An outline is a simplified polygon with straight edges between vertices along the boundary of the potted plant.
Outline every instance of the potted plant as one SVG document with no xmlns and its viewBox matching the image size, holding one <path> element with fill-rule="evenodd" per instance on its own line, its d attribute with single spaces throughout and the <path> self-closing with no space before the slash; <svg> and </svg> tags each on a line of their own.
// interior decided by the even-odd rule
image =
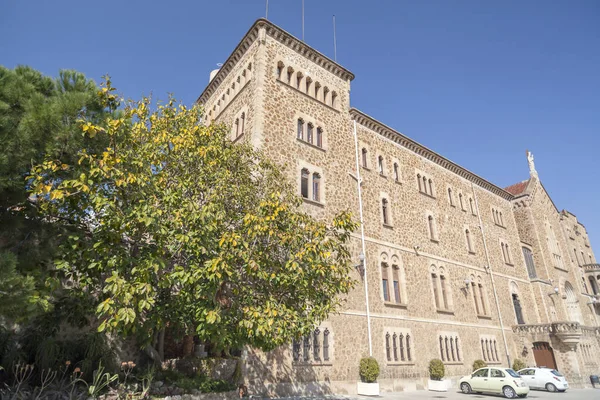
<svg viewBox="0 0 600 400">
<path fill-rule="evenodd" d="M 445 373 L 445 367 L 442 361 L 438 359 L 432 359 L 429 364 L 429 372 L 430 378 L 428 382 L 428 390 L 433 391 L 440 391 L 438 392 L 447 391 L 448 386 L 447 382 L 443 380 Z"/>
<path fill-rule="evenodd" d="M 473 371 L 475 371 L 481 368 L 487 367 L 487 363 L 484 361 L 480 359 L 476 360 L 475 360 L 473 364 Z"/>
<path fill-rule="evenodd" d="M 363 357 L 360 361 L 359 373 L 360 375 L 361 381 L 357 383 L 357 392 L 359 395 L 374 396 L 379 396 L 379 383 L 376 381 L 380 371 L 378 363 L 376 359 L 372 357 Z"/>
<path fill-rule="evenodd" d="M 518 371 L 527 367 L 527 366 L 523 361 L 519 359 L 515 359 L 513 363 L 512 369 L 515 371 Z"/>
</svg>

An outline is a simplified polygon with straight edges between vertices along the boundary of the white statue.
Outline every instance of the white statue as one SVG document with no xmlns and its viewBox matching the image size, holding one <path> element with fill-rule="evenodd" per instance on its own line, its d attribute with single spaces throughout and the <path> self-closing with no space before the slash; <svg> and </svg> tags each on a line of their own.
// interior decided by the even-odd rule
<svg viewBox="0 0 600 400">
<path fill-rule="evenodd" d="M 534 157 L 532 153 L 531 152 L 527 150 L 526 153 L 527 156 L 530 173 L 537 173 L 537 171 L 535 169 L 534 161 Z"/>
</svg>

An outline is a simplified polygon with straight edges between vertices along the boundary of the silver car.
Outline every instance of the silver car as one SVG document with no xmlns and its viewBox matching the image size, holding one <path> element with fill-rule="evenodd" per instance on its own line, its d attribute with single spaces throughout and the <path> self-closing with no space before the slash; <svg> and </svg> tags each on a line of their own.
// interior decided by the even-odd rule
<svg viewBox="0 0 600 400">
<path fill-rule="evenodd" d="M 546 368 L 526 368 L 519 371 L 518 372 L 521 376 L 524 382 L 532 389 L 544 389 L 550 392 L 557 392 L 555 391 L 563 392 L 567 390 L 569 386 L 567 380 L 561 373 L 554 369 Z"/>
</svg>

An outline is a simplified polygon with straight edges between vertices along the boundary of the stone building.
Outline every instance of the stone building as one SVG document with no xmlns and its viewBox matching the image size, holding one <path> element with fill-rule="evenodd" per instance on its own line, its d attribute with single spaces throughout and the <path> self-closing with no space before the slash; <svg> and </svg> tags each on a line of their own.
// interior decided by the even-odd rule
<svg viewBox="0 0 600 400">
<path fill-rule="evenodd" d="M 455 378 L 471 372 L 473 360 L 482 359 L 492 365 L 506 365 L 519 358 L 529 365 L 556 366 L 574 384 L 585 385 L 590 374 L 599 372 L 600 339 L 598 293 L 600 273 L 584 226 L 569 211 L 559 211 L 542 185 L 534 166 L 533 157 L 528 151 L 529 179 L 504 189 L 463 168 L 350 105 L 351 72 L 265 19 L 256 21 L 202 93 L 197 101 L 205 106 L 207 121 L 230 125 L 232 141 L 247 141 L 283 166 L 304 200 L 305 211 L 326 221 L 341 210 L 350 210 L 357 216 L 362 206 L 364 231 L 355 233 L 352 248 L 358 268 L 353 272 L 358 283 L 341 312 L 324 321 L 310 337 L 268 354 L 250 351 L 245 362 L 251 393 L 322 392 L 355 393 L 360 358 L 371 352 L 381 366 L 380 385 L 385 392 L 426 388 L 429 360 L 439 357 L 445 364 L 447 377 Z M 362 180 L 360 199 L 357 178 Z"/>
</svg>

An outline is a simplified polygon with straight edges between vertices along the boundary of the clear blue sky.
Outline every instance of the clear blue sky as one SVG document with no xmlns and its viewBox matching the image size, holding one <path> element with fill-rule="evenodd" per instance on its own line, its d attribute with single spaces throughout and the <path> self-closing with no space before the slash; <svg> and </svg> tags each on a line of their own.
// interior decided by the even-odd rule
<svg viewBox="0 0 600 400">
<path fill-rule="evenodd" d="M 351 104 L 503 188 L 528 177 L 525 149 L 534 152 L 538 173 L 558 208 L 571 210 L 586 226 L 597 255 L 600 259 L 600 188 L 598 158 L 600 139 L 600 0 L 517 1 L 485 1 L 305 0 L 305 42 L 333 58 L 332 14 L 337 15 L 338 61 L 357 75 L 352 84 Z M 62 67 L 79 70 L 97 81 L 107 72 L 124 96 L 136 98 L 151 93 L 164 99 L 169 92 L 190 105 L 201 93 L 215 64 L 224 61 L 256 18 L 265 17 L 265 0 L 175 1 L 90 1 L 72 0 L 36 1 L 3 0 L 0 10 L 0 64 L 10 67 L 25 63 L 54 77 Z M 301 0 L 270 0 L 269 19 L 300 38 L 301 34 Z"/>
</svg>

